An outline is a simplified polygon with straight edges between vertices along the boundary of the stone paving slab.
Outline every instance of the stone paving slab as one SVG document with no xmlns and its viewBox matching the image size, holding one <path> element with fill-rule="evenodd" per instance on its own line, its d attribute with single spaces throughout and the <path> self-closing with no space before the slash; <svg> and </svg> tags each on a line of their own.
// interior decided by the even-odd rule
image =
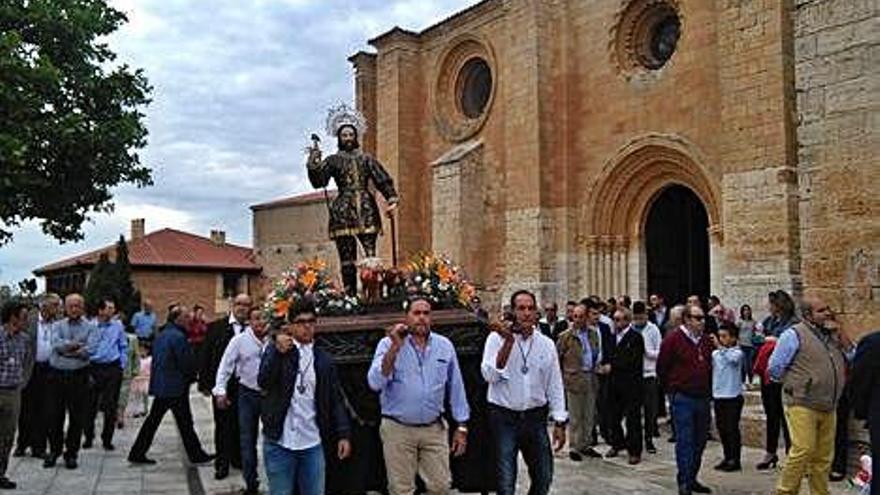
<svg viewBox="0 0 880 495">
<path fill-rule="evenodd" d="M 80 469 L 71 472 L 60 466 L 53 469 L 43 469 L 41 460 L 26 458 L 12 458 L 9 476 L 19 483 L 19 489 L 11 493 L 30 495 L 157 495 L 203 494 L 222 495 L 237 494 L 243 486 L 240 471 L 232 470 L 228 478 L 221 481 L 213 480 L 213 466 L 188 466 L 173 419 L 169 412 L 161 426 L 148 456 L 160 461 L 156 466 L 138 467 L 130 466 L 125 459 L 142 420 L 129 419 L 125 429 L 117 432 L 114 442 L 118 448 L 113 452 L 106 452 L 99 448 L 80 452 Z M 644 456 L 642 464 L 629 467 L 624 456 L 609 460 L 588 459 L 579 463 L 568 460 L 567 451 L 558 454 L 555 459 L 552 493 L 556 495 L 673 495 L 677 493 L 675 482 L 674 445 L 666 442 L 665 438 L 657 440 L 658 454 Z M 759 472 L 753 468 L 764 454 L 758 449 L 744 448 L 744 471 L 740 473 L 718 473 L 711 467 L 721 459 L 721 446 L 711 441 L 704 457 L 704 464 L 700 479 L 713 488 L 715 495 L 771 495 L 779 471 Z M 193 392 L 191 401 L 197 432 L 207 452 L 213 451 L 213 425 L 209 399 Z M 526 495 L 528 488 L 528 478 L 521 461 L 517 494 Z M 843 483 L 832 484 L 832 495 L 852 494 Z M 260 473 L 262 490 L 268 492 L 261 462 Z M 808 493 L 805 485 L 801 493 Z"/>
</svg>

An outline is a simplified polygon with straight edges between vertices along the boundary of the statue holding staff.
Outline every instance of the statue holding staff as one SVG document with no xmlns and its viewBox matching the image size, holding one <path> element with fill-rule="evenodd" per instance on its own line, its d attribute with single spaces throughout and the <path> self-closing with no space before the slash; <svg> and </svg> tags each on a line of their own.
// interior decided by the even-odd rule
<svg viewBox="0 0 880 495">
<path fill-rule="evenodd" d="M 392 215 L 397 206 L 399 199 L 390 175 L 376 158 L 361 151 L 358 139 L 366 130 L 366 119 L 356 110 L 343 104 L 329 111 L 326 123 L 327 135 L 337 138 L 338 152 L 322 159 L 318 136 L 312 135 L 313 144 L 308 150 L 307 170 L 310 182 L 314 188 L 325 188 L 332 177 L 338 189 L 338 195 L 332 202 L 328 201 L 330 238 L 335 242 L 340 260 L 342 279 L 346 292 L 351 295 L 357 294 L 357 244 L 361 245 L 367 257 L 375 257 L 377 237 L 382 231 L 382 222 L 379 207 L 370 189 L 370 184 L 384 197 L 388 207 L 387 211 L 392 223 L 392 236 L 394 236 L 394 219 Z"/>
</svg>

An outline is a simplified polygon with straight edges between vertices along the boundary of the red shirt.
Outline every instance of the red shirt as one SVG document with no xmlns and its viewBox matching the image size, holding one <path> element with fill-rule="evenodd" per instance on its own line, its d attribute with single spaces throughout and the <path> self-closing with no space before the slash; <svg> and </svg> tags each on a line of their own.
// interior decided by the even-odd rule
<svg viewBox="0 0 880 495">
<path fill-rule="evenodd" d="M 705 398 L 711 397 L 712 387 L 712 354 L 714 347 L 708 335 L 704 333 L 696 344 L 680 327 L 667 335 L 661 345 L 657 366 L 658 377 L 666 390 L 671 393 L 683 393 L 690 396 Z"/>
<path fill-rule="evenodd" d="M 195 318 L 193 318 L 189 327 L 187 330 L 187 337 L 190 344 L 200 344 L 204 341 L 207 331 L 207 324 L 205 321 Z"/>
<path fill-rule="evenodd" d="M 775 340 L 767 340 L 761 347 L 757 355 L 753 369 L 753 373 L 759 375 L 763 384 L 766 385 L 772 382 L 769 375 L 769 360 L 772 353 L 775 348 L 776 342 Z"/>
</svg>

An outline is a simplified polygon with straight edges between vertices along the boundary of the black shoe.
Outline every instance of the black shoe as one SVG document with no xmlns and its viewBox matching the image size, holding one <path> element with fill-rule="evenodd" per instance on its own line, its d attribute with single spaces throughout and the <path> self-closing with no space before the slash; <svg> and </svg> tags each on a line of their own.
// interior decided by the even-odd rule
<svg viewBox="0 0 880 495">
<path fill-rule="evenodd" d="M 216 456 L 215 455 L 202 452 L 200 455 L 198 455 L 190 460 L 191 464 L 197 465 L 200 464 L 205 464 L 210 462 L 214 460 Z"/>
<path fill-rule="evenodd" d="M 728 463 L 728 464 L 723 470 L 723 471 L 728 472 L 737 472 L 742 471 L 741 463 L 738 461 L 732 461 Z"/>
<path fill-rule="evenodd" d="M 768 470 L 777 466 L 778 462 L 778 456 L 774 454 L 766 456 L 764 460 L 756 465 L 756 469 L 760 471 Z"/>
<path fill-rule="evenodd" d="M 0 477 L 0 489 L 7 490 L 9 490 L 16 489 L 17 485 L 15 482 L 13 482 L 4 476 L 5 477 Z"/>
<path fill-rule="evenodd" d="M 115 446 L 112 443 L 108 442 L 104 442 L 103 441 L 102 446 L 105 451 L 113 451 L 115 450 Z"/>
<path fill-rule="evenodd" d="M 144 456 L 138 457 L 128 456 L 128 462 L 135 465 L 154 465 L 157 463 L 155 460 L 148 458 Z"/>
<path fill-rule="evenodd" d="M 587 457 L 592 458 L 602 458 L 602 454 L 596 451 L 593 447 L 589 447 L 580 453 Z"/>
<path fill-rule="evenodd" d="M 45 468 L 54 468 L 56 465 L 58 456 L 53 454 L 49 454 L 45 457 L 44 461 L 43 466 Z"/>
<path fill-rule="evenodd" d="M 64 462 L 65 468 L 69 470 L 73 470 L 78 468 L 77 458 L 66 458 Z"/>
<path fill-rule="evenodd" d="M 676 437 L 673 435 L 668 438 L 668 443 L 676 443 Z"/>
<path fill-rule="evenodd" d="M 19 447 L 14 450 L 14 451 L 12 455 L 14 457 L 24 457 L 26 454 L 26 447 Z"/>
<path fill-rule="evenodd" d="M 259 491 L 258 487 L 248 487 L 250 488 L 245 488 L 240 491 L 240 495 L 259 495 Z"/>
<path fill-rule="evenodd" d="M 704 485 L 697 481 L 694 481 L 691 487 L 691 490 L 693 493 L 708 494 L 712 493 L 712 490 L 708 487 Z"/>
<path fill-rule="evenodd" d="M 229 473 L 229 469 L 228 465 L 216 465 L 215 470 L 214 476 L 215 480 L 222 480 L 228 477 Z"/>
<path fill-rule="evenodd" d="M 45 451 L 37 450 L 32 450 L 31 455 L 32 458 L 45 459 L 46 455 Z"/>
<path fill-rule="evenodd" d="M 93 446 L 93 439 L 89 438 L 86 438 L 83 443 L 82 445 L 82 449 L 87 450 L 92 448 Z"/>
<path fill-rule="evenodd" d="M 605 454 L 604 458 L 614 458 L 618 456 L 619 452 L 619 450 L 614 448 L 612 448 Z"/>
<path fill-rule="evenodd" d="M 649 442 L 648 444 L 647 442 L 646 449 L 647 453 L 652 454 L 656 454 L 657 452 L 657 450 L 653 443 Z"/>
<path fill-rule="evenodd" d="M 577 462 L 581 462 L 583 460 L 583 456 L 578 452 L 572 450 L 569 454 L 569 458 L 573 461 Z"/>
<path fill-rule="evenodd" d="M 715 470 L 722 471 L 726 468 L 728 464 L 728 460 L 724 460 L 719 463 L 712 468 Z"/>
</svg>

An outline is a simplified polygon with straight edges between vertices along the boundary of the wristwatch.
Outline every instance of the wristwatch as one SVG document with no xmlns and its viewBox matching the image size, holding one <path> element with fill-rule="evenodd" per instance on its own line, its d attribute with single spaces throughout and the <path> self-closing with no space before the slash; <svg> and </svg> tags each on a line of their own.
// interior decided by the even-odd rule
<svg viewBox="0 0 880 495">
<path fill-rule="evenodd" d="M 554 426 L 559 428 L 563 428 L 567 427 L 568 423 L 568 420 L 564 421 L 554 421 Z"/>
<path fill-rule="evenodd" d="M 456 429 L 458 431 L 466 434 L 468 431 L 466 424 L 459 424 Z"/>
</svg>

